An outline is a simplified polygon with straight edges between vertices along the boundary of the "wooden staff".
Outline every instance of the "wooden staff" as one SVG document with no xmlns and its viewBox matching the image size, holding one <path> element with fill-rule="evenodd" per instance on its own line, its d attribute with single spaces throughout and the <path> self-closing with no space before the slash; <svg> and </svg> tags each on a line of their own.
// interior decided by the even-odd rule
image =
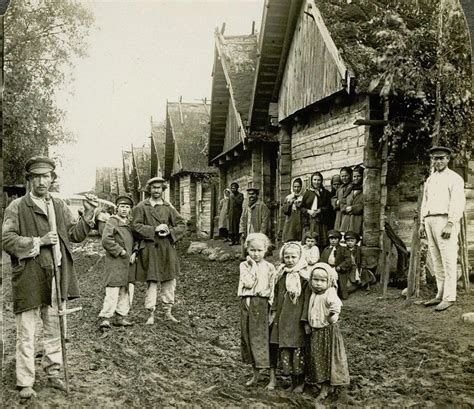
<svg viewBox="0 0 474 409">
<path fill-rule="evenodd" d="M 58 237 L 58 243 L 53 245 L 52 246 L 52 253 L 53 265 L 54 279 L 56 290 L 56 297 L 60 327 L 61 348 L 65 382 L 66 390 L 66 394 L 69 394 L 68 372 L 65 333 L 65 321 L 67 313 L 71 313 L 83 309 L 79 307 L 68 310 L 62 308 L 62 300 L 60 284 L 61 282 L 58 264 L 56 258 L 56 246 L 59 246 L 59 234 Z M 50 231 L 56 231 L 52 218 L 50 217 L 49 206 L 52 202 L 49 194 L 46 198 L 46 205 L 48 216 Z"/>
</svg>

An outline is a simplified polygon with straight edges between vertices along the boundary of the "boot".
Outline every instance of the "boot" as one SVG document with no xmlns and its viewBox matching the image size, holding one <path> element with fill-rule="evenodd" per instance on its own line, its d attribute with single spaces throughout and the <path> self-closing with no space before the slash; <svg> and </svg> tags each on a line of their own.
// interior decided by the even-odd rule
<svg viewBox="0 0 474 409">
<path fill-rule="evenodd" d="M 164 317 L 165 321 L 169 321 L 173 323 L 179 323 L 179 319 L 178 321 L 171 313 L 172 306 L 170 305 L 165 305 L 164 308 Z"/>
<path fill-rule="evenodd" d="M 146 325 L 153 325 L 154 323 L 154 311 L 151 311 L 149 317 L 146 322 Z"/>
</svg>

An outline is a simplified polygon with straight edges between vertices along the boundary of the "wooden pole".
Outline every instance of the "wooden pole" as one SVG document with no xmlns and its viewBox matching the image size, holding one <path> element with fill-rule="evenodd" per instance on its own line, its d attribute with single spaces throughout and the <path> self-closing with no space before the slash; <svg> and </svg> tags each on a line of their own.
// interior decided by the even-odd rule
<svg viewBox="0 0 474 409">
<path fill-rule="evenodd" d="M 419 226 L 420 228 L 420 216 L 423 192 L 423 185 L 420 185 L 420 189 L 418 194 L 417 205 L 417 213 L 414 219 L 411 248 L 410 257 L 408 277 L 407 279 L 408 283 L 407 295 L 407 299 L 409 299 L 414 295 L 419 292 L 419 275 L 420 247 Z"/>
</svg>

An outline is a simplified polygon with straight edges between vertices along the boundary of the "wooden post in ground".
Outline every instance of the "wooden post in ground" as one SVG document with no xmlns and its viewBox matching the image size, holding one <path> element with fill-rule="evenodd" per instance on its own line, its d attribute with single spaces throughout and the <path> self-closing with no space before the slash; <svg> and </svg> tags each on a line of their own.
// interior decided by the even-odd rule
<svg viewBox="0 0 474 409">
<path fill-rule="evenodd" d="M 381 273 L 381 277 L 382 295 L 386 296 L 390 275 L 392 245 L 392 244 L 389 238 L 386 233 L 384 233 L 383 246 L 382 250 L 383 256 L 382 255 L 383 262 L 381 265 L 382 269 Z"/>
<path fill-rule="evenodd" d="M 419 273 L 420 255 L 420 239 L 419 235 L 420 219 L 420 215 L 423 193 L 423 185 L 420 185 L 420 190 L 418 195 L 417 206 L 417 213 L 414 219 L 413 232 L 412 237 L 410 257 L 408 277 L 407 278 L 407 299 L 409 299 L 415 295 L 419 294 L 419 286 L 420 278 L 419 280 L 420 271 Z"/>
<path fill-rule="evenodd" d="M 470 270 L 468 254 L 467 229 L 466 215 L 464 211 L 460 224 L 460 232 L 459 236 L 460 248 L 460 255 L 461 265 L 463 284 L 464 289 L 467 291 L 469 290 L 469 270 Z"/>
</svg>

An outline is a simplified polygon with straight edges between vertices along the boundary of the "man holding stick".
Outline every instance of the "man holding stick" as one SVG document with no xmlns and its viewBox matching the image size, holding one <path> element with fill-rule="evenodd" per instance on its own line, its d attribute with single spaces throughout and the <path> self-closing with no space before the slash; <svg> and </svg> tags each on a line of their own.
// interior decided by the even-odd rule
<svg viewBox="0 0 474 409">
<path fill-rule="evenodd" d="M 62 310 L 67 300 L 79 297 L 70 242 L 80 242 L 84 240 L 94 224 L 93 220 L 95 203 L 95 195 L 86 195 L 84 202 L 84 215 L 78 220 L 74 220 L 73 214 L 63 201 L 50 196 L 49 189 L 56 177 L 54 161 L 44 156 L 35 156 L 28 160 L 25 167 L 28 190 L 26 195 L 13 201 L 5 211 L 2 233 L 3 249 L 11 256 L 13 312 L 15 313 L 17 334 L 16 353 L 16 373 L 17 385 L 21 390 L 19 395 L 23 398 L 30 398 L 36 394 L 33 388 L 35 377 L 35 354 L 34 347 L 36 320 L 42 319 L 44 331 L 44 349 L 42 365 L 47 375 L 49 386 L 67 392 L 67 374 L 66 386 L 60 378 L 60 372 L 62 364 L 66 369 L 65 355 L 63 326 L 59 318 L 67 312 Z"/>
<path fill-rule="evenodd" d="M 429 149 L 434 170 L 425 183 L 420 216 L 420 237 L 426 237 L 428 244 L 428 250 L 433 262 L 433 267 L 437 285 L 437 293 L 436 297 L 424 303 L 425 307 L 436 305 L 435 311 L 443 311 L 450 307 L 456 299 L 458 237 L 461 219 L 465 205 L 464 182 L 460 175 L 448 168 L 451 152 L 449 148 L 441 146 L 436 146 Z"/>
</svg>

